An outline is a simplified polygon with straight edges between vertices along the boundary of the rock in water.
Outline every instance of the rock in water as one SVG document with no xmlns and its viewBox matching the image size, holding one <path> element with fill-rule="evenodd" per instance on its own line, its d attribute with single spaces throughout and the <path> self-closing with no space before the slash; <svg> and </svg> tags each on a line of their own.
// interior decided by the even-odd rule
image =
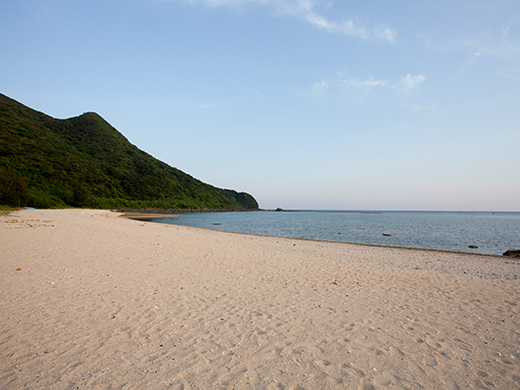
<svg viewBox="0 0 520 390">
<path fill-rule="evenodd" d="M 520 249 L 515 249 L 517 250 L 508 250 L 502 254 L 504 255 L 502 256 L 507 256 L 516 258 L 520 258 Z"/>
</svg>

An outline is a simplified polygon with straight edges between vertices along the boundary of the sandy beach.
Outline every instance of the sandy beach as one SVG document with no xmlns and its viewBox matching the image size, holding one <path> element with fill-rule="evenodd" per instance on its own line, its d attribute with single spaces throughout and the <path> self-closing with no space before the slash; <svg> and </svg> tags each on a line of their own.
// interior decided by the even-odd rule
<svg viewBox="0 0 520 390">
<path fill-rule="evenodd" d="M 502 257 L 253 236 L 146 222 L 122 218 L 121 214 L 97 210 L 22 210 L 0 217 L 0 292 L 2 296 L 0 322 L 0 389 L 13 389 L 365 389 L 520 389 L 520 261 Z"/>
</svg>

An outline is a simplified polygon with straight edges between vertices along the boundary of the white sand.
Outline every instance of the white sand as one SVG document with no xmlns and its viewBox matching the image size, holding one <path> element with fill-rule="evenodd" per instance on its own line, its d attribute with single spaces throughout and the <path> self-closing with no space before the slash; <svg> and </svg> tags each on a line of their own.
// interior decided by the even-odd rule
<svg viewBox="0 0 520 390">
<path fill-rule="evenodd" d="M 127 220 L 112 212 L 86 210 L 23 210 L 0 218 L 0 389 L 69 389 L 190 389 L 520 389 L 520 261 L 500 257 L 401 249 L 243 235 Z"/>
</svg>

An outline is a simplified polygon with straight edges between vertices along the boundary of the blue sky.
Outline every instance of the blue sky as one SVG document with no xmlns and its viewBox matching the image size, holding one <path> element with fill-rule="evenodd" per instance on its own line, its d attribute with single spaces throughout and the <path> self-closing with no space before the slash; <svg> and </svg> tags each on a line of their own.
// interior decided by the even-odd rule
<svg viewBox="0 0 520 390">
<path fill-rule="evenodd" d="M 442 0 L 434 2 L 403 1 L 235 0 L 9 0 L 0 3 L 0 77 L 1 93 L 56 118 L 69 118 L 90 110 L 98 113 L 141 149 L 207 183 L 253 194 L 263 208 L 312 209 L 464 210 L 520 210 L 520 1 Z"/>
</svg>

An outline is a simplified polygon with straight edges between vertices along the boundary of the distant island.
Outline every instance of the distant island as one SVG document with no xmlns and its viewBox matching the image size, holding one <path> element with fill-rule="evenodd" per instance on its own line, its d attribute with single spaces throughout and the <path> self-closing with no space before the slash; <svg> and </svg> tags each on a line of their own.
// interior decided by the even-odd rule
<svg viewBox="0 0 520 390">
<path fill-rule="evenodd" d="M 56 119 L 28 107 L 0 93 L 0 204 L 15 206 L 27 206 L 39 208 L 84 207 L 102 209 L 126 208 L 135 209 L 178 209 L 249 210 L 258 209 L 258 204 L 254 197 L 247 193 L 228 189 L 221 189 L 202 182 L 176 168 L 170 166 L 132 145 L 123 135 L 97 114 L 90 112 L 68 119 Z"/>
</svg>

